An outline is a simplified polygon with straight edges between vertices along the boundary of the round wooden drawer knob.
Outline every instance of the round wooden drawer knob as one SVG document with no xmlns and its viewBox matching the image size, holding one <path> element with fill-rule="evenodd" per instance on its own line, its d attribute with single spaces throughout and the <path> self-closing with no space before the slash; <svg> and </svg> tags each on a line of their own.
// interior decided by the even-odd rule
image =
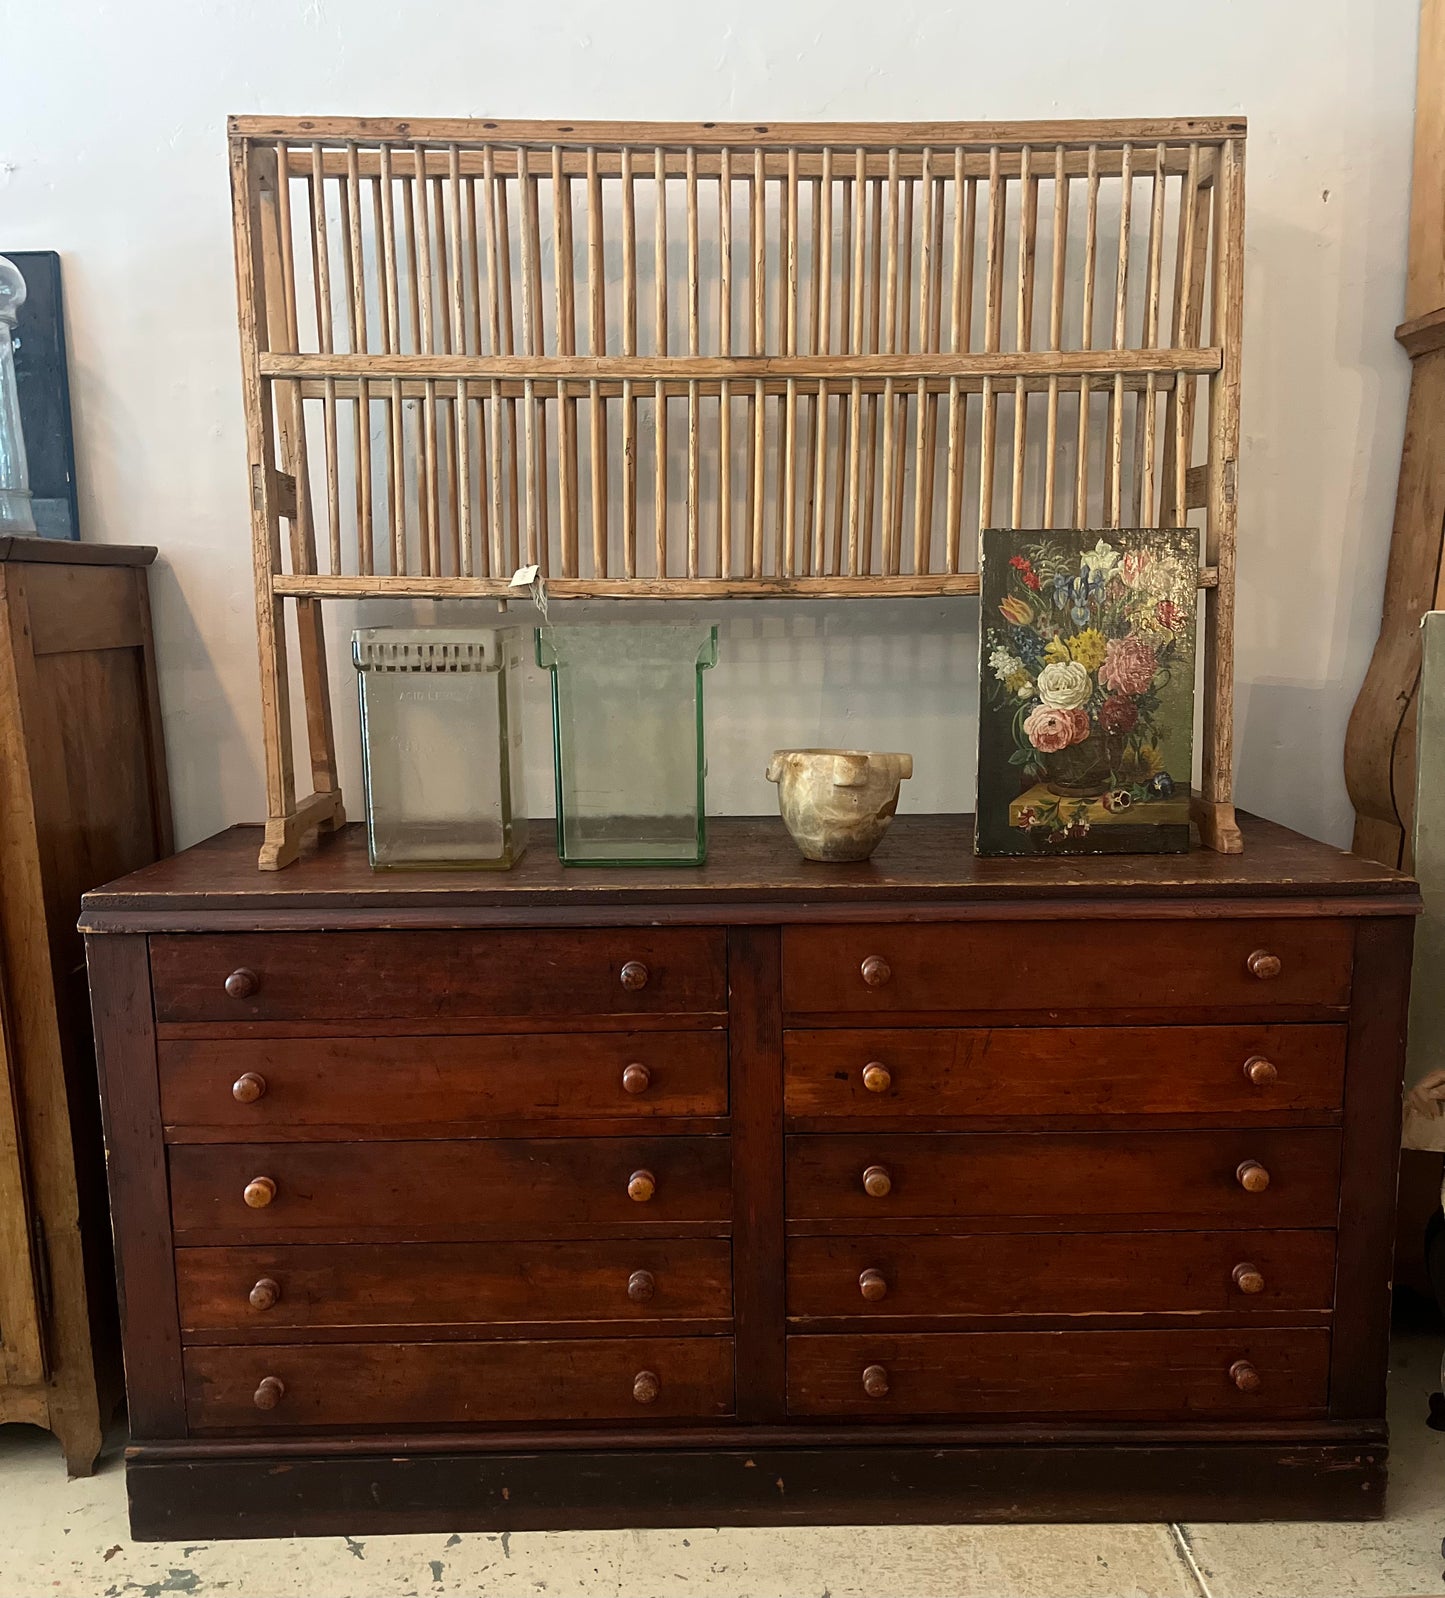
<svg viewBox="0 0 1445 1598">
<path fill-rule="evenodd" d="M 887 1296 L 888 1288 L 886 1279 L 880 1270 L 869 1268 L 860 1273 L 859 1286 L 862 1297 L 868 1302 L 879 1302 Z"/>
<path fill-rule="evenodd" d="M 644 1269 L 640 1269 L 632 1272 L 628 1279 L 627 1295 L 630 1301 L 639 1303 L 651 1300 L 655 1292 L 655 1279 L 653 1273 Z"/>
<path fill-rule="evenodd" d="M 638 1404 L 648 1405 L 654 1403 L 660 1392 L 660 1380 L 656 1373 L 644 1369 L 635 1375 L 632 1390 L 634 1399 Z"/>
<path fill-rule="evenodd" d="M 880 1094 L 886 1092 L 891 1085 L 891 1073 L 881 1062 L 870 1062 L 863 1068 L 862 1075 L 863 1084 L 868 1091 Z"/>
<path fill-rule="evenodd" d="M 253 1103 L 263 1097 L 267 1088 L 266 1079 L 254 1072 L 245 1072 L 233 1083 L 231 1091 L 234 1100 L 243 1104 Z"/>
<path fill-rule="evenodd" d="M 1254 1295 L 1264 1291 L 1265 1279 L 1257 1267 L 1250 1263 L 1242 1262 L 1233 1267 L 1232 1280 L 1239 1291 L 1245 1294 Z"/>
<path fill-rule="evenodd" d="M 1254 1085 L 1260 1087 L 1270 1086 L 1277 1081 L 1278 1071 L 1275 1065 L 1265 1057 L 1256 1055 L 1245 1061 L 1244 1072 L 1249 1081 Z"/>
<path fill-rule="evenodd" d="M 871 1165 L 863 1172 L 863 1188 L 870 1197 L 879 1198 L 889 1195 L 891 1189 L 891 1177 L 886 1168 L 880 1165 Z"/>
<path fill-rule="evenodd" d="M 273 1278 L 263 1277 L 254 1284 L 248 1296 L 248 1300 L 252 1308 L 260 1312 L 269 1311 L 280 1299 L 281 1291 L 278 1283 Z"/>
<path fill-rule="evenodd" d="M 640 991 L 647 985 L 650 973 L 645 963 L 630 960 L 623 964 L 620 973 L 620 980 L 623 987 L 630 992 Z"/>
<path fill-rule="evenodd" d="M 1253 1393 L 1259 1391 L 1262 1386 L 1262 1379 L 1256 1368 L 1248 1360 L 1240 1359 L 1232 1363 L 1229 1370 L 1230 1378 L 1238 1390 L 1245 1393 Z"/>
<path fill-rule="evenodd" d="M 873 1364 L 866 1367 L 862 1375 L 862 1384 L 866 1395 L 871 1398 L 883 1398 L 889 1393 L 889 1381 L 886 1369 L 880 1365 Z"/>
<path fill-rule="evenodd" d="M 1270 980 L 1278 977 L 1282 969 L 1282 962 L 1278 956 L 1266 950 L 1256 950 L 1249 955 L 1246 962 L 1249 972 L 1259 980 Z"/>
<path fill-rule="evenodd" d="M 243 1197 L 247 1206 L 254 1209 L 266 1208 L 274 1199 L 277 1191 L 275 1180 L 262 1175 L 247 1183 L 243 1191 Z"/>
<path fill-rule="evenodd" d="M 275 1409 L 285 1395 L 285 1386 L 281 1379 L 274 1376 L 267 1376 L 260 1381 L 253 1395 L 253 1403 L 259 1409 L 268 1410 Z"/>
<path fill-rule="evenodd" d="M 644 1064 L 633 1062 L 625 1067 L 621 1078 L 624 1091 L 631 1095 L 640 1095 L 650 1087 L 651 1073 Z"/>
<path fill-rule="evenodd" d="M 1255 1160 L 1247 1160 L 1240 1163 L 1236 1170 L 1236 1177 L 1239 1183 L 1249 1193 L 1261 1193 L 1270 1186 L 1270 1174 L 1264 1166 Z"/>
<path fill-rule="evenodd" d="M 242 1000 L 252 997 L 259 989 L 259 979 L 254 972 L 246 968 L 238 968 L 225 979 L 224 988 L 227 995 L 233 999 Z"/>
<path fill-rule="evenodd" d="M 860 969 L 863 982 L 869 987 L 878 988 L 888 983 L 891 977 L 891 969 L 886 960 L 876 955 L 870 955 L 862 961 Z"/>
<path fill-rule="evenodd" d="M 636 1202 L 646 1202 L 652 1199 L 656 1190 L 656 1179 L 653 1173 L 644 1168 L 633 1172 L 628 1181 L 627 1190 L 629 1198 Z"/>
</svg>

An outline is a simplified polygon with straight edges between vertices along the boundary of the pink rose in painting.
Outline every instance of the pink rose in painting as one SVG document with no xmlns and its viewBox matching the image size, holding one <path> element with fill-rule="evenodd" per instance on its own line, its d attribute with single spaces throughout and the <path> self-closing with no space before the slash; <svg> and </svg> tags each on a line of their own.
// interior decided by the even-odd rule
<svg viewBox="0 0 1445 1598">
<path fill-rule="evenodd" d="M 1107 645 L 1105 659 L 1098 673 L 1099 680 L 1104 686 L 1124 695 L 1140 695 L 1150 687 L 1157 669 L 1157 659 L 1153 646 L 1141 637 L 1135 635 L 1121 640 L 1110 640 Z"/>
<path fill-rule="evenodd" d="M 1035 708 L 1024 721 L 1023 729 L 1033 747 L 1043 753 L 1055 753 L 1085 740 L 1089 735 L 1089 717 L 1083 709 L 1063 709 L 1041 705 Z"/>
</svg>

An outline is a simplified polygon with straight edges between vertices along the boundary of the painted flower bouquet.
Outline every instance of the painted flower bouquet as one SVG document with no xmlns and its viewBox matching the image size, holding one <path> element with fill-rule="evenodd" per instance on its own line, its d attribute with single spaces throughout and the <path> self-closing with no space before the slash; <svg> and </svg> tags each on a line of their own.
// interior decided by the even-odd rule
<svg viewBox="0 0 1445 1598">
<path fill-rule="evenodd" d="M 1036 802 L 1017 811 L 1014 826 L 1082 837 L 1089 829 L 1089 811 L 1097 802 L 1114 815 L 1148 800 L 1167 799 L 1188 786 L 1194 664 L 1194 603 L 1198 572 L 1188 548 L 1191 533 L 1167 531 L 1093 534 L 1060 533 L 1010 536 L 1006 565 L 996 560 L 984 583 L 984 713 L 996 721 L 1007 716 L 1012 746 L 1008 759 L 1024 789 L 1043 788 Z M 1170 769 L 1171 749 L 1176 757 L 1183 746 L 1186 769 Z"/>
</svg>

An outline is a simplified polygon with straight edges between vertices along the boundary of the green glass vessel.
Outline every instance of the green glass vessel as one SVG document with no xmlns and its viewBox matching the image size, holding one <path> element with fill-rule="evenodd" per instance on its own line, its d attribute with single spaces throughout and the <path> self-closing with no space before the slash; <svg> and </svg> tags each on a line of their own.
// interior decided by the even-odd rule
<svg viewBox="0 0 1445 1598">
<path fill-rule="evenodd" d="M 522 856 L 526 841 L 520 706 L 521 636 L 519 629 L 424 628 L 420 629 L 371 628 L 353 633 L 353 660 L 358 672 L 369 852 L 372 869 L 506 869 Z"/>
<path fill-rule="evenodd" d="M 705 762 L 702 673 L 717 662 L 717 629 L 694 624 L 619 624 L 546 627 L 536 633 L 536 659 L 551 675 L 558 853 L 564 864 L 581 866 L 702 864 L 706 855 Z"/>
</svg>

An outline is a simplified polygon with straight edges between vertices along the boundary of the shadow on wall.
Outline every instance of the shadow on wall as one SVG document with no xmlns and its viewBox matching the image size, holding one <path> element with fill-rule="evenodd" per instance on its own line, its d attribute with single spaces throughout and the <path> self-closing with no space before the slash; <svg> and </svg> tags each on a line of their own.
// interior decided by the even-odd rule
<svg viewBox="0 0 1445 1598">
<path fill-rule="evenodd" d="M 1282 783 L 1288 784 L 1290 826 L 1310 836 L 1328 839 L 1338 836 L 1341 744 L 1334 716 L 1339 700 L 1339 681 L 1310 683 L 1267 679 L 1238 685 L 1236 705 L 1236 801 L 1240 807 L 1273 819 L 1283 812 L 1278 796 Z"/>
<path fill-rule="evenodd" d="M 901 809 L 921 812 L 972 810 L 977 719 L 978 605 L 971 597 L 922 600 L 567 603 L 552 606 L 549 619 L 557 626 L 587 622 L 667 622 L 719 627 L 719 665 L 704 677 L 709 814 L 776 814 L 777 792 L 763 777 L 774 748 L 829 746 L 913 753 L 916 778 L 904 786 Z M 528 636 L 524 693 L 528 809 L 535 815 L 552 814 L 551 715 L 547 675 L 536 666 Z M 360 606 L 356 625 L 518 625 L 530 631 L 542 619 L 529 601 L 514 603 L 504 618 L 490 605 L 369 603 Z M 350 816 L 361 816 L 360 771 L 353 728 L 356 706 L 348 629 L 328 610 L 338 744 Z"/>
</svg>

